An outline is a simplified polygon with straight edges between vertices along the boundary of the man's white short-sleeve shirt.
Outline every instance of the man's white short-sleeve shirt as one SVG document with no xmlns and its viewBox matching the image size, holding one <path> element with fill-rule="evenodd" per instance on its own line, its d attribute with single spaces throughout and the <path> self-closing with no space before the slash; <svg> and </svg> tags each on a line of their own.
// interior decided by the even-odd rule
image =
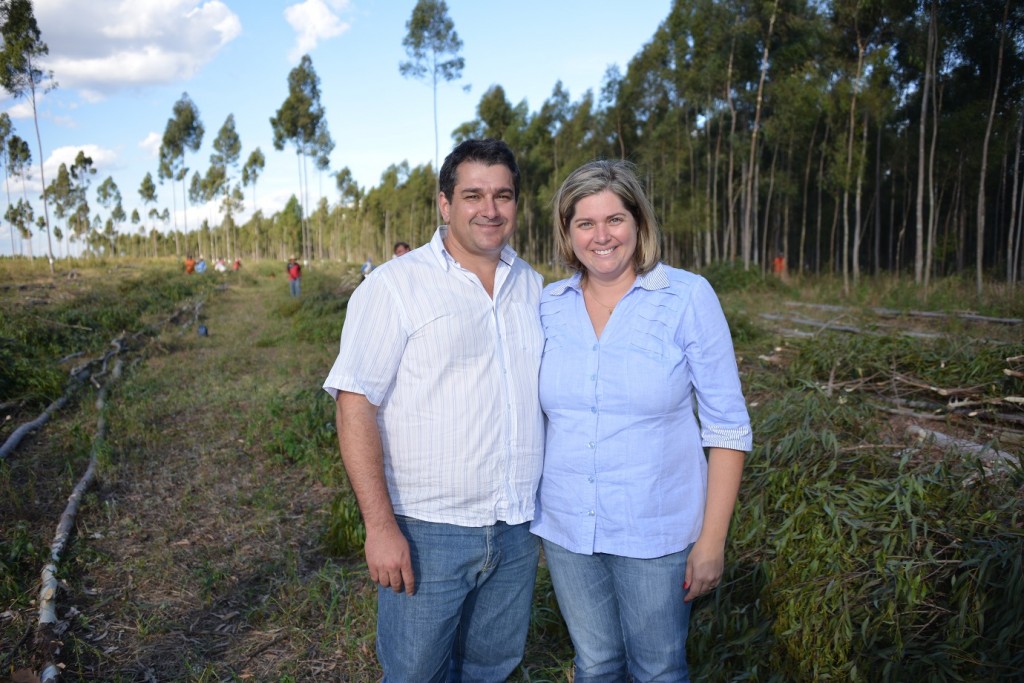
<svg viewBox="0 0 1024 683">
<path fill-rule="evenodd" d="M 446 228 L 441 226 L 428 244 L 378 267 L 353 291 L 341 335 L 340 352 L 323 386 L 335 398 L 340 390 L 359 393 L 377 406 L 385 474 L 395 514 L 428 521 L 479 527 L 501 520 L 514 525 L 531 520 L 543 459 L 544 426 L 538 398 L 539 364 L 544 341 L 538 313 L 543 278 L 506 246 L 502 251 L 491 298 L 475 275 L 459 266 L 443 247 Z"/>
</svg>

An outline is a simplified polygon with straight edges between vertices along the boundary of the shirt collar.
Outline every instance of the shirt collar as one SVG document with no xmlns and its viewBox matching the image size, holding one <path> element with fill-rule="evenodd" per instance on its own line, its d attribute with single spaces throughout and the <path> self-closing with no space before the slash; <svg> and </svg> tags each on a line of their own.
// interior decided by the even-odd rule
<svg viewBox="0 0 1024 683">
<path fill-rule="evenodd" d="M 633 287 L 639 287 L 649 291 L 667 288 L 670 284 L 667 273 L 663 265 L 659 262 L 648 272 L 637 277 Z M 577 271 L 569 278 L 556 285 L 550 292 L 552 296 L 558 296 L 571 289 L 581 292 L 582 271 Z"/>
<path fill-rule="evenodd" d="M 444 240 L 448 232 L 448 225 L 439 225 L 430 242 L 430 247 L 439 263 L 444 270 L 448 270 L 451 264 L 457 263 L 451 255 L 445 247 Z M 517 253 L 510 245 L 506 244 L 503 248 L 499 255 L 499 260 L 511 267 L 517 257 Z"/>
</svg>

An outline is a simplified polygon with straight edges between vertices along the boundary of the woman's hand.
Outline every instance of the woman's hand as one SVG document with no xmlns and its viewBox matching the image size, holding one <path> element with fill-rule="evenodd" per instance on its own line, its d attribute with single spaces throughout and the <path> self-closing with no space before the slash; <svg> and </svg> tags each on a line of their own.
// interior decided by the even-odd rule
<svg viewBox="0 0 1024 683">
<path fill-rule="evenodd" d="M 713 542 L 709 542 L 702 536 L 694 544 L 687 559 L 684 587 L 686 594 L 684 601 L 689 602 L 710 592 L 719 585 L 724 571 L 724 546 Z"/>
</svg>

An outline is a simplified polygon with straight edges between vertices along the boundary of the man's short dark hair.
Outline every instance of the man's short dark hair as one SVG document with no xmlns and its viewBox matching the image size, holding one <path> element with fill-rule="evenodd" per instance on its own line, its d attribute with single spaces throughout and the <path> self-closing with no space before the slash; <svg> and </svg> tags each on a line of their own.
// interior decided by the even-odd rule
<svg viewBox="0 0 1024 683">
<path fill-rule="evenodd" d="M 513 151 L 504 141 L 492 138 L 466 140 L 455 147 L 442 164 L 439 177 L 439 190 L 446 198 L 450 202 L 453 198 L 454 189 L 456 184 L 456 169 L 462 163 L 468 161 L 480 162 L 489 166 L 498 164 L 506 166 L 510 171 L 513 180 L 514 198 L 518 200 L 520 185 L 520 173 Z"/>
</svg>

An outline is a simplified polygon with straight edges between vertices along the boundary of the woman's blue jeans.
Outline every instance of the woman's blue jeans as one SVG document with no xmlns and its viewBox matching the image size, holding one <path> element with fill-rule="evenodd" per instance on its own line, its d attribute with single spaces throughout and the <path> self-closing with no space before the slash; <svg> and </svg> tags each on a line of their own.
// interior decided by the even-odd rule
<svg viewBox="0 0 1024 683">
<path fill-rule="evenodd" d="M 683 585 L 689 549 L 654 559 L 637 559 L 608 554 L 585 555 L 575 553 L 544 539 L 545 557 L 561 612 L 566 622 L 575 650 L 575 683 L 607 683 L 627 681 L 627 674 L 636 682 L 689 682 L 686 658 L 686 641 L 689 623 L 690 603 L 685 603 Z"/>
<path fill-rule="evenodd" d="M 509 525 L 503 522 L 483 527 L 463 527 L 398 517 L 398 523 L 409 542 L 415 581 L 415 594 L 395 593 L 389 588 L 378 588 L 377 654 L 384 671 L 385 683 L 505 682 L 523 658 L 539 554 L 539 540 L 529 532 L 529 524 Z"/>
</svg>

